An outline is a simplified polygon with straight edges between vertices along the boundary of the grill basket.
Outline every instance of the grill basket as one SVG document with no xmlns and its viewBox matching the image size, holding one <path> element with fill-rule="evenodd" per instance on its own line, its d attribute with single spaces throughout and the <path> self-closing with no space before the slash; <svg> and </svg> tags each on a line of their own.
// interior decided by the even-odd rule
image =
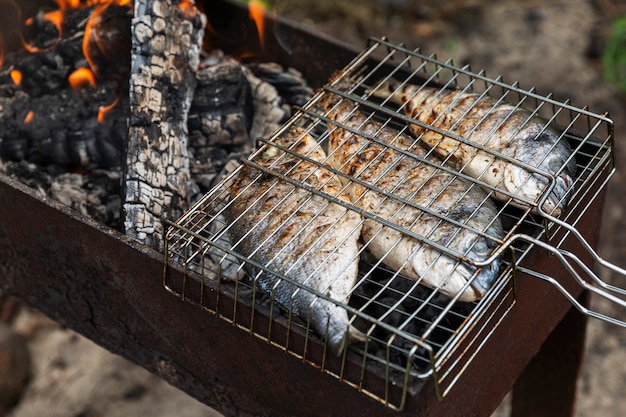
<svg viewBox="0 0 626 417">
<path fill-rule="evenodd" d="M 608 271 L 623 275 L 625 271 L 601 259 L 577 229 L 577 223 L 592 203 L 601 196 L 614 170 L 613 151 L 613 122 L 605 115 L 598 115 L 520 88 L 517 84 L 508 85 L 500 78 L 490 79 L 483 72 L 473 73 L 468 67 L 461 68 L 380 39 L 371 39 L 369 46 L 320 91 L 270 138 L 259 138 L 257 150 L 168 229 L 166 240 L 165 262 L 178 262 L 186 271 L 184 282 L 174 282 L 165 275 L 164 284 L 168 290 L 333 376 L 394 409 L 402 409 L 414 383 L 433 377 L 439 396 L 445 396 L 502 319 L 515 304 L 516 279 L 521 274 L 542 279 L 553 285 L 583 313 L 623 326 L 624 322 L 603 313 L 589 310 L 578 302 L 571 284 L 549 275 L 534 266 L 533 255 L 549 256 L 551 262 L 559 262 L 577 285 L 625 308 L 624 290 L 605 283 L 594 271 L 594 265 L 581 260 L 581 253 Z M 379 80 L 389 78 L 449 90 L 476 93 L 526 109 L 562 132 L 559 139 L 570 143 L 576 162 L 576 173 L 567 210 L 558 218 L 542 211 L 545 195 L 522 209 L 510 200 L 497 202 L 498 215 L 504 227 L 504 236 L 489 236 L 485 230 L 473 230 L 496 243 L 487 260 L 480 262 L 469 260 L 466 253 L 456 253 L 448 248 L 437 248 L 453 259 L 473 263 L 479 270 L 497 259 L 502 262 L 495 283 L 478 302 L 463 302 L 423 286 L 370 256 L 367 241 L 361 247 L 358 278 L 347 304 L 337 301 L 296 281 L 252 257 L 245 257 L 229 239 L 229 224 L 223 214 L 230 206 L 230 188 L 244 165 L 290 182 L 294 186 L 361 213 L 364 219 L 382 220 L 372 213 L 294 180 L 257 163 L 262 153 L 272 146 L 285 154 L 299 156 L 293 150 L 275 145 L 276 138 L 292 127 L 302 128 L 326 148 L 332 127 L 350 128 L 332 120 L 318 104 L 325 95 L 336 94 L 358 105 L 360 111 L 380 122 L 404 131 L 409 123 L 419 122 L 403 114 L 399 107 L 369 96 Z M 333 355 L 305 318 L 298 317 L 258 288 L 242 268 L 246 262 L 322 299 L 346 309 L 354 325 L 368 335 L 368 342 L 352 344 L 340 357 Z M 491 196 L 500 191 L 455 169 L 443 162 L 435 167 L 484 189 Z M 330 172 L 349 183 L 358 180 L 305 156 L 304 160 Z M 438 246 L 428 237 L 417 237 L 425 245 Z M 412 233 L 392 222 L 387 225 L 408 234 Z M 389 191 L 385 198 L 403 200 Z M 461 229 L 472 229 L 469 224 L 461 224 Z M 338 88 L 348 81 L 350 89 Z M 453 138 L 452 132 L 439 132 Z M 425 126 L 436 132 L 436 126 Z"/>
</svg>

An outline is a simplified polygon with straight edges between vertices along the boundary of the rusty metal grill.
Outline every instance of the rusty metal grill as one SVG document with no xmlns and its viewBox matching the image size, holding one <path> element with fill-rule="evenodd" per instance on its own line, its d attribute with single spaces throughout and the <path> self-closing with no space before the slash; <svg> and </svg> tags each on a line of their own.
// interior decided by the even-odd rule
<svg viewBox="0 0 626 417">
<path fill-rule="evenodd" d="M 173 225 L 167 233 L 165 261 L 181 263 L 187 272 L 185 282 L 173 282 L 166 276 L 163 283 L 172 292 L 333 376 L 395 409 L 402 409 L 408 392 L 416 382 L 433 376 L 439 395 L 445 396 L 502 319 L 515 304 L 515 283 L 519 273 L 545 280 L 554 285 L 583 312 L 623 326 L 622 322 L 579 305 L 567 286 L 525 261 L 532 254 L 542 250 L 565 268 L 580 285 L 623 306 L 621 289 L 606 284 L 570 250 L 563 249 L 566 242 L 573 241 L 580 252 L 590 252 L 600 265 L 622 274 L 620 269 L 601 260 L 576 229 L 580 217 L 605 187 L 613 171 L 613 123 L 606 115 L 599 115 L 507 83 L 500 78 L 490 79 L 484 72 L 474 73 L 467 67 L 461 68 L 381 39 L 372 39 L 369 46 L 347 66 L 270 138 L 259 138 L 257 150 Z M 318 104 L 327 95 L 334 94 L 356 105 L 369 118 L 407 133 L 408 125 L 419 121 L 404 115 L 400 107 L 370 96 L 380 81 L 389 77 L 438 88 L 442 91 L 457 90 L 485 95 L 537 115 L 561 132 L 559 140 L 570 143 L 576 163 L 576 176 L 570 187 L 570 202 L 564 214 L 558 218 L 542 210 L 548 192 L 555 186 L 553 177 L 543 195 L 520 208 L 511 193 L 463 173 L 447 160 L 439 163 L 413 155 L 420 161 L 484 189 L 489 198 L 499 193 L 510 197 L 496 203 L 497 213 L 505 231 L 502 236 L 491 235 L 487 228 L 479 230 L 465 221 L 456 224 L 460 232 L 468 230 L 495 243 L 489 255 L 482 261 L 471 260 L 468 255 L 440 245 L 428 236 L 413 236 L 426 246 L 433 247 L 456 262 L 473 264 L 479 271 L 496 261 L 500 263 L 497 279 L 481 299 L 474 302 L 460 302 L 461 292 L 449 297 L 424 286 L 371 256 L 368 249 L 370 242 L 364 241 L 360 249 L 359 273 L 348 303 L 335 300 L 322 292 L 314 290 L 252 257 L 243 256 L 237 243 L 229 240 L 229 224 L 224 215 L 238 196 L 230 194 L 231 186 L 246 165 L 324 199 L 361 214 L 362 220 L 371 219 L 408 235 L 414 235 L 411 231 L 340 198 L 347 186 L 360 180 L 313 158 L 277 144 L 276 139 L 295 126 L 309 133 L 325 149 L 328 145 L 330 132 L 337 127 L 371 139 L 377 139 L 332 119 Z M 299 317 L 259 289 L 242 268 L 247 263 L 288 282 L 301 291 L 310 291 L 318 298 L 338 305 L 347 311 L 352 324 L 368 336 L 366 342 L 353 344 L 337 358 L 325 345 L 324 336 L 313 330 L 307 317 Z M 269 149 L 298 158 L 343 180 L 344 186 L 339 194 L 331 195 L 258 163 L 260 156 Z M 407 205 L 413 204 L 405 198 L 365 182 L 364 187 Z M 418 207 L 445 222 L 455 222 L 426 207 Z M 485 148 L 480 148 L 514 164 L 523 163 Z M 424 127 L 450 137 L 455 135 L 433 126 Z M 408 154 L 406 150 L 384 142 L 398 152 Z M 535 167 L 526 167 L 542 175 L 547 175 Z M 466 143 L 468 138 L 454 137 Z"/>
</svg>

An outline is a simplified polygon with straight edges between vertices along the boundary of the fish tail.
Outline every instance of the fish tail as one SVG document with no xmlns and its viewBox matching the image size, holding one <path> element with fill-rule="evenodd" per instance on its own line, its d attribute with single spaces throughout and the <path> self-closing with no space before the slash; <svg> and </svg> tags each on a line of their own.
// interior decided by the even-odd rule
<svg viewBox="0 0 626 417">
<path fill-rule="evenodd" d="M 367 335 L 362 332 L 354 326 L 350 325 L 348 329 L 348 341 L 349 343 L 358 342 L 366 342 L 368 339 Z"/>
<path fill-rule="evenodd" d="M 352 325 L 348 325 L 348 327 L 345 333 L 343 333 L 341 339 L 333 341 L 331 337 L 329 340 L 329 345 L 331 350 L 336 356 L 340 356 L 348 345 L 352 343 L 365 342 L 368 340 L 368 336 Z"/>
</svg>

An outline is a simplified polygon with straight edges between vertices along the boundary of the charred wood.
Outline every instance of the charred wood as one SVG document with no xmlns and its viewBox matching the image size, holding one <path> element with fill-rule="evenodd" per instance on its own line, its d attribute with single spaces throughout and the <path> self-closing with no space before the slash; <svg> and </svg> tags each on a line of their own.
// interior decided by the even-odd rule
<svg viewBox="0 0 626 417">
<path fill-rule="evenodd" d="M 31 51 L 22 49 L 8 55 L 0 73 L 0 156 L 6 160 L 23 160 L 40 164 L 54 164 L 71 167 L 100 168 L 119 167 L 121 163 L 121 152 L 127 137 L 128 95 L 128 58 L 120 59 L 130 53 L 129 34 L 118 28 L 130 25 L 130 13 L 127 7 L 111 7 L 99 17 L 99 22 L 112 28 L 107 38 L 117 49 L 117 53 L 107 52 L 108 58 L 95 50 L 91 56 L 93 64 L 108 70 L 99 71 L 101 75 L 91 83 L 87 79 L 74 86 L 70 86 L 70 77 L 80 68 L 95 74 L 86 61 L 81 49 L 86 23 L 91 7 L 68 12 L 61 35 L 57 32 L 55 26 L 42 19 L 34 19 L 33 26 L 40 28 L 33 33 L 45 33 L 48 37 L 48 41 L 40 40 L 40 35 L 28 40 Z M 117 103 L 111 110 L 98 121 L 99 111 L 113 103 Z M 98 31 L 96 23 L 93 30 Z"/>
<path fill-rule="evenodd" d="M 286 103 L 292 106 L 303 106 L 312 96 L 314 92 L 301 72 L 293 68 L 284 68 L 281 64 L 270 62 L 262 62 L 258 63 L 252 63 L 248 65 L 252 72 L 258 77 L 273 86 Z"/>
<path fill-rule="evenodd" d="M 7 160 L 24 160 L 42 165 L 51 164 L 70 167 L 101 168 L 120 167 L 121 153 L 127 134 L 127 113 L 121 108 L 128 105 L 128 98 L 120 98 L 117 106 L 99 123 L 96 117 L 101 106 L 109 105 L 116 100 L 116 95 L 111 93 L 112 89 L 103 86 L 90 93 L 65 89 L 55 95 L 32 97 L 22 91 L 15 91 L 12 97 L 0 97 L 0 155 Z"/>
<path fill-rule="evenodd" d="M 282 101 L 276 89 L 270 84 L 257 77 L 248 69 L 244 67 L 244 72 L 253 90 L 253 104 L 255 116 L 250 131 L 250 138 L 255 141 L 260 137 L 266 137 L 276 130 L 282 121 L 286 120 L 290 114 L 290 110 L 289 106 L 282 106 Z"/>
<path fill-rule="evenodd" d="M 130 108 L 131 112 L 125 170 L 125 192 L 123 209 L 125 232 L 138 241 L 158 250 L 163 251 L 164 218 L 176 220 L 188 207 L 188 189 L 190 178 L 187 144 L 187 119 L 195 85 L 195 74 L 199 65 L 201 45 L 206 18 L 193 6 L 179 7 L 178 2 L 163 0 L 136 0 L 132 28 L 132 54 L 130 84 Z"/>
<path fill-rule="evenodd" d="M 285 80 L 293 77 L 294 70 L 285 70 L 278 65 L 272 66 L 273 71 L 255 71 L 254 66 L 246 65 L 232 57 L 224 57 L 217 51 L 203 61 L 197 77 L 198 80 L 189 118 L 191 170 L 193 177 L 201 187 L 201 191 L 205 191 L 212 187 L 218 179 L 227 174 L 225 169 L 228 163 L 239 159 L 253 148 L 257 138 L 268 136 L 291 115 L 292 96 L 283 94 L 270 82 L 277 80 L 285 85 L 289 84 Z M 290 84 L 294 91 L 303 92 L 308 90 L 311 94 L 303 93 L 302 97 L 312 95 L 312 90 L 306 85 L 306 81 L 301 78 L 296 81 L 300 85 Z"/>
<path fill-rule="evenodd" d="M 190 167 L 193 177 L 204 190 L 209 189 L 226 164 L 231 154 L 247 151 L 250 146 L 249 133 L 254 115 L 251 88 L 244 74 L 242 65 L 233 58 L 221 57 L 217 62 L 209 64 L 204 63 L 199 70 L 197 76 L 197 83 L 188 121 L 190 144 Z"/>
</svg>

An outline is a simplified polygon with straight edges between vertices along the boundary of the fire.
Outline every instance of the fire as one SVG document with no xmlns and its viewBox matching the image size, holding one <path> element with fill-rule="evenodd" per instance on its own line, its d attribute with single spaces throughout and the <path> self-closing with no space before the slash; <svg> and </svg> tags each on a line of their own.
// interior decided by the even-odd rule
<svg viewBox="0 0 626 417">
<path fill-rule="evenodd" d="M 44 19 L 52 24 L 56 27 L 58 34 L 56 41 L 50 47 L 46 48 L 39 48 L 28 44 L 22 37 L 21 41 L 23 46 L 27 51 L 32 53 L 45 52 L 52 49 L 59 43 L 62 38 L 62 31 L 63 15 L 64 13 L 62 9 L 53 11 L 44 14 Z M 34 19 L 31 17 L 26 20 L 25 23 L 27 25 L 31 25 L 34 23 Z"/>
<path fill-rule="evenodd" d="M 98 113 L 97 119 L 98 123 L 102 123 L 104 121 L 106 114 L 118 104 L 119 100 L 119 96 L 115 98 L 115 99 L 111 104 L 103 106 L 100 106 Z"/>
<path fill-rule="evenodd" d="M 182 12 L 185 17 L 189 19 L 192 19 L 197 15 L 198 11 L 193 1 L 189 0 L 182 0 L 178 5 L 178 7 Z"/>
<path fill-rule="evenodd" d="M 48 21 L 55 25 L 60 35 L 62 34 L 63 11 L 61 10 L 55 10 L 44 14 L 44 18 Z"/>
<path fill-rule="evenodd" d="M 260 43 L 263 48 L 265 47 L 265 38 L 264 17 L 264 13 L 266 9 L 266 6 L 263 1 L 259 0 L 250 0 L 248 7 L 249 15 L 251 19 L 255 22 L 257 29 Z"/>
<path fill-rule="evenodd" d="M 90 17 L 85 27 L 85 33 L 83 39 L 82 48 L 83 54 L 87 61 L 92 71 L 96 74 L 98 73 L 97 67 L 94 62 L 94 61 L 90 52 L 90 46 L 95 45 L 98 49 L 102 49 L 98 43 L 98 38 L 95 34 L 93 27 L 99 22 L 102 12 L 108 7 L 108 3 L 97 5 Z"/>
<path fill-rule="evenodd" d="M 78 8 L 82 5 L 80 0 L 55 0 L 55 1 L 61 10 L 67 9 L 70 8 Z"/>
<path fill-rule="evenodd" d="M 85 33 L 83 39 L 82 48 L 83 54 L 94 74 L 98 75 L 99 71 L 91 52 L 94 48 L 102 52 L 107 46 L 102 44 L 104 40 L 99 37 L 96 30 L 93 29 L 100 24 L 103 12 L 110 6 L 112 5 L 132 7 L 131 0 L 91 0 L 87 3 L 96 5 L 85 27 Z"/>
<path fill-rule="evenodd" d="M 103 13 L 108 7 L 113 5 L 132 8 L 132 0 L 54 0 L 58 8 L 43 15 L 44 21 L 54 25 L 58 34 L 52 45 L 45 48 L 35 46 L 28 43 L 22 35 L 21 42 L 25 50 L 31 53 L 38 53 L 45 52 L 57 46 L 63 36 L 64 20 L 69 10 L 93 7 L 85 27 L 82 44 L 82 51 L 88 66 L 83 68 L 78 68 L 68 76 L 68 82 L 74 90 L 90 87 L 95 88 L 98 75 L 98 68 L 94 61 L 93 54 L 96 50 L 103 51 L 101 43 L 105 41 L 98 34 L 98 26 L 101 22 Z M 8 72 L 14 85 L 21 85 L 23 78 L 22 72 L 16 69 L 12 69 Z M 102 120 L 107 112 L 116 105 L 118 100 L 116 99 L 112 104 L 102 107 L 98 114 L 98 120 Z M 15 0 L 7 0 L 16 7 L 18 19 L 22 21 L 20 8 Z M 24 124 L 30 122 L 35 114 L 29 111 L 24 120 Z M 2 39 L 0 39 L 0 67 L 3 62 L 3 48 Z M 31 17 L 24 21 L 25 26 L 32 25 L 37 21 Z M 191 1 L 183 0 L 183 3 Z M 186 6 L 180 5 L 186 10 Z"/>
<path fill-rule="evenodd" d="M 48 12 L 44 14 L 44 20 L 54 25 L 57 30 L 58 34 L 56 41 L 47 48 L 40 48 L 29 44 L 22 38 L 22 45 L 28 52 L 35 53 L 46 52 L 57 46 L 63 36 L 63 23 L 65 15 L 68 10 L 89 7 L 95 7 L 86 25 L 83 40 L 83 52 L 92 71 L 97 75 L 97 69 L 89 52 L 90 48 L 94 46 L 102 50 L 101 46 L 98 44 L 99 40 L 92 29 L 94 25 L 98 23 L 101 15 L 107 7 L 114 5 L 132 8 L 132 0 L 54 0 L 59 9 Z M 31 17 L 25 20 L 25 25 L 31 25 L 36 21 Z M 0 54 L 0 65 L 2 62 L 2 57 Z"/>
<path fill-rule="evenodd" d="M 95 76 L 91 69 L 85 68 L 78 68 L 73 72 L 69 75 L 68 80 L 73 89 L 78 89 L 83 88 L 89 85 L 95 89 L 96 86 Z"/>
<path fill-rule="evenodd" d="M 10 72 L 10 76 L 15 85 L 20 85 L 23 77 L 21 71 L 20 71 L 16 69 L 12 69 Z"/>
</svg>

